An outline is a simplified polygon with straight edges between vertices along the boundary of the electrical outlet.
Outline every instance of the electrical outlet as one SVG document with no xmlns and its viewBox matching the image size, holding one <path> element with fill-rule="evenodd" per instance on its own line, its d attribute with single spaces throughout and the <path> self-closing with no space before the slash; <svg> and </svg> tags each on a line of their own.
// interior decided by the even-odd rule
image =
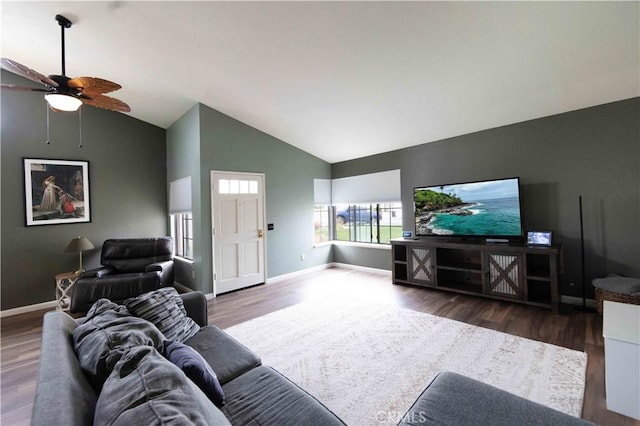
<svg viewBox="0 0 640 426">
<path fill-rule="evenodd" d="M 304 253 L 303 252 L 300 256 L 300 260 L 303 261 L 307 258 L 306 257 Z"/>
</svg>

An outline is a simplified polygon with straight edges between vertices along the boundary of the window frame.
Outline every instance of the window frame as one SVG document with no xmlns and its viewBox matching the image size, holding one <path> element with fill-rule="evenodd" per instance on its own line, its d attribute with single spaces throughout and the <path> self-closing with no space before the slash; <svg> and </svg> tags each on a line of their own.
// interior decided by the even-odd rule
<svg viewBox="0 0 640 426">
<path fill-rule="evenodd" d="M 319 205 L 314 205 L 314 246 L 330 243 L 333 238 L 333 230 L 331 218 L 332 206 L 323 204 Z M 319 240 L 318 236 L 323 237 Z M 322 231 L 326 229 L 326 233 Z"/>
<path fill-rule="evenodd" d="M 171 235 L 174 240 L 174 256 L 193 261 L 193 216 L 191 212 L 183 212 L 181 213 L 175 213 L 170 215 L 171 229 Z"/>
<path fill-rule="evenodd" d="M 335 210 L 332 219 L 335 230 L 332 241 L 347 243 L 357 243 L 390 246 L 390 240 L 397 237 L 401 237 L 402 230 L 402 226 L 394 225 L 391 224 L 391 217 L 395 216 L 394 211 L 400 211 L 402 214 L 402 203 L 398 201 L 393 203 L 384 203 L 354 204 L 340 204 L 341 208 L 339 211 L 337 206 L 332 206 Z M 348 221 L 343 225 L 338 223 L 337 212 L 348 210 L 349 216 L 353 215 L 356 219 Z M 340 239 L 340 226 L 346 226 L 348 230 L 348 239 Z M 368 211 L 369 218 L 368 222 L 358 221 L 357 218 L 363 216 L 362 210 Z M 381 238 L 381 233 L 385 228 L 389 229 L 388 237 Z M 369 233 L 367 238 L 362 238 L 360 233 L 368 231 Z M 393 228 L 398 227 L 397 236 L 393 234 Z M 385 222 L 385 212 L 389 219 L 388 226 Z"/>
</svg>

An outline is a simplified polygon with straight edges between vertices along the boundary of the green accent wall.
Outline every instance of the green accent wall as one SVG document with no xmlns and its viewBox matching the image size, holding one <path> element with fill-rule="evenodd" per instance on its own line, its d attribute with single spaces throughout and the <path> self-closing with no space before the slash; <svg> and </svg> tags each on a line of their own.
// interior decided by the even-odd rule
<svg viewBox="0 0 640 426">
<path fill-rule="evenodd" d="M 582 195 L 583 202 L 587 295 L 593 297 L 591 279 L 613 273 L 640 277 L 640 126 L 640 97 L 479 132 L 332 165 L 332 179 L 392 169 L 401 169 L 401 183 L 404 229 L 413 230 L 413 187 L 520 176 L 521 196 L 525 230 L 553 230 L 555 241 L 564 245 L 564 273 L 561 277 L 561 294 L 581 297 L 581 275 L 579 211 L 578 195 Z M 382 259 L 379 255 L 369 256 L 360 247 L 340 247 L 335 256 L 334 261 L 391 270 L 391 257 Z"/>
<path fill-rule="evenodd" d="M 78 254 L 63 253 L 70 240 L 79 235 L 86 236 L 97 248 L 84 253 L 84 269 L 99 266 L 100 248 L 104 240 L 110 238 L 152 237 L 167 235 L 167 218 L 165 130 L 122 114 L 90 107 L 82 107 L 82 131 L 83 147 L 79 148 L 79 113 L 50 112 L 50 144 L 46 145 L 46 104 L 41 93 L 3 91 L 1 102 L 1 279 L 2 310 L 55 300 L 55 274 L 78 270 Z M 23 164 L 22 157 L 33 158 L 79 160 L 89 161 L 89 176 L 91 211 L 91 223 L 25 226 Z M 34 85 L 28 81 L 3 70 L 1 75 L 3 84 Z"/>
<path fill-rule="evenodd" d="M 221 171 L 263 173 L 265 177 L 265 199 L 266 223 L 275 225 L 273 231 L 265 231 L 266 242 L 267 277 L 274 277 L 325 264 L 331 262 L 331 246 L 314 247 L 314 233 L 313 210 L 314 203 L 313 178 L 330 178 L 330 164 L 269 135 L 204 105 L 197 105 L 170 127 L 167 133 L 168 152 L 172 152 L 168 164 L 168 176 L 170 180 L 192 175 L 194 202 L 197 198 L 200 204 L 193 206 L 194 222 L 194 262 L 193 267 L 196 277 L 192 282 L 182 283 L 194 289 L 209 293 L 213 292 L 213 267 L 211 237 L 211 206 L 210 171 Z M 177 157 L 188 156 L 193 160 L 187 165 L 187 161 L 173 160 L 176 153 Z M 194 146 L 192 137 L 195 128 L 198 132 L 199 143 Z M 304 252 L 305 260 L 300 259 Z"/>
<path fill-rule="evenodd" d="M 193 211 L 199 211 L 201 203 L 200 196 L 200 181 L 196 178 L 200 173 L 200 143 L 199 120 L 199 108 L 195 106 L 188 111 L 167 130 L 166 146 L 167 150 L 167 180 L 171 182 L 186 177 L 192 177 L 192 192 L 191 196 Z M 193 228 L 196 235 L 193 242 L 194 246 L 194 261 L 192 262 L 176 258 L 174 265 L 175 281 L 193 289 L 201 289 L 196 284 L 201 276 L 201 267 L 202 263 L 200 247 L 202 243 L 202 238 L 200 238 L 201 219 L 200 215 L 193 215 Z M 167 196 L 170 186 L 167 182 Z"/>
</svg>

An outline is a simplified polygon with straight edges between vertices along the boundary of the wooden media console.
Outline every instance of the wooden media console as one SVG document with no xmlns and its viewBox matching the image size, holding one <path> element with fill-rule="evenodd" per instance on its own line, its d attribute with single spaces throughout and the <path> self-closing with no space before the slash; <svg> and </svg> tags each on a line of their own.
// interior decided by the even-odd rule
<svg viewBox="0 0 640 426">
<path fill-rule="evenodd" d="M 391 241 L 393 262 L 392 271 L 393 283 L 414 285 L 516 302 L 534 306 L 550 308 L 554 314 L 559 312 L 558 277 L 562 263 L 562 248 L 559 244 L 548 247 L 536 247 L 519 244 L 506 244 L 454 242 L 427 238 L 414 240 L 410 239 L 396 239 Z"/>
</svg>

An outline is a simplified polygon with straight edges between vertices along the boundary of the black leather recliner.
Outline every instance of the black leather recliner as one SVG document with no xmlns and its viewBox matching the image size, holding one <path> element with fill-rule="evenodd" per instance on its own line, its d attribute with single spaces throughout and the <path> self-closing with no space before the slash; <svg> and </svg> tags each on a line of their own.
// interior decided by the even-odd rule
<svg viewBox="0 0 640 426">
<path fill-rule="evenodd" d="M 113 239 L 106 240 L 103 244 L 101 254 L 101 267 L 83 272 L 71 291 L 70 312 L 86 312 L 94 302 L 101 298 L 106 298 L 118 303 L 130 297 L 134 297 L 146 292 L 174 284 L 173 241 L 171 237 L 155 238 Z"/>
</svg>

